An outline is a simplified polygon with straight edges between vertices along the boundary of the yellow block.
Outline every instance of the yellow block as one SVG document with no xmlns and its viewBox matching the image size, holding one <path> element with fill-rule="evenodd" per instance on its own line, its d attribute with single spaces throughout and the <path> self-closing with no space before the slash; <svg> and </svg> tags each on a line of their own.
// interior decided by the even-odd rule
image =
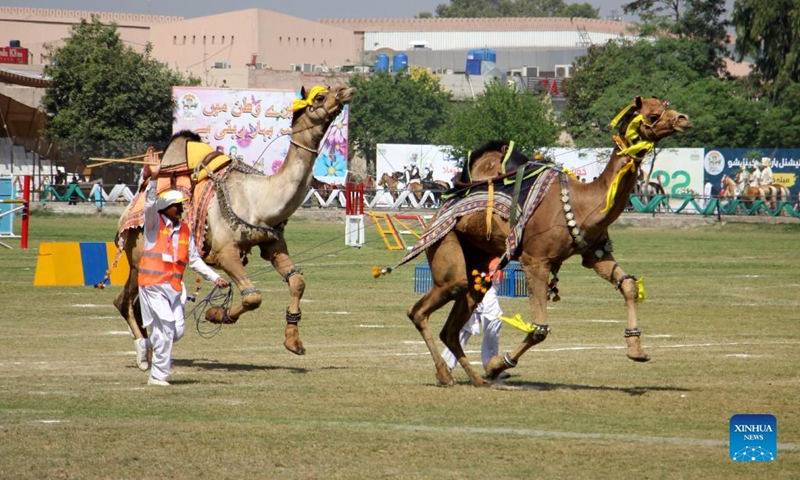
<svg viewBox="0 0 800 480">
<path fill-rule="evenodd" d="M 130 267 L 126 256 L 123 251 L 118 260 L 116 267 L 110 267 L 110 281 L 111 285 L 123 285 L 126 283 L 129 273 Z M 108 265 L 112 266 L 115 258 L 117 254 L 118 248 L 113 242 L 107 242 L 108 261 Z"/>
<path fill-rule="evenodd" d="M 79 244 L 75 242 L 60 242 L 58 243 L 40 243 L 39 253 L 34 281 L 34 286 L 84 286 L 84 277 Z"/>
<path fill-rule="evenodd" d="M 120 255 L 116 268 L 110 268 L 117 254 L 117 246 L 112 242 L 105 242 L 105 252 L 98 250 L 98 246 L 102 242 L 44 242 L 40 244 L 34 280 L 34 286 L 92 286 L 102 282 L 105 272 L 109 271 L 110 285 L 125 285 L 130 269 L 125 254 Z"/>
</svg>

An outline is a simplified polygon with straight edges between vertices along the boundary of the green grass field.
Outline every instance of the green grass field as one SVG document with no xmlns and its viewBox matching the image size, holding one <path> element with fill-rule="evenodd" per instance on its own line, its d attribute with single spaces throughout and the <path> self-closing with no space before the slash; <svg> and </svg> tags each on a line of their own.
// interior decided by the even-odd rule
<svg viewBox="0 0 800 480">
<path fill-rule="evenodd" d="M 147 374 L 135 368 L 133 346 L 124 323 L 111 305 L 119 287 L 32 287 L 40 241 L 112 241 L 116 218 L 35 213 L 31 222 L 30 250 L 0 250 L 0 479 L 95 478 L 414 479 L 556 478 L 561 479 L 663 479 L 800 478 L 800 347 L 800 225 L 726 225 L 722 227 L 666 228 L 615 227 L 611 230 L 617 259 L 626 271 L 645 278 L 648 299 L 639 308 L 644 346 L 653 359 L 642 365 L 625 358 L 623 302 L 619 292 L 571 259 L 559 273 L 562 302 L 549 304 L 550 337 L 525 355 L 502 388 L 474 389 L 461 369 L 455 371 L 457 387 L 437 387 L 430 355 L 404 312 L 421 296 L 413 292 L 414 262 L 377 281 L 370 276 L 372 265 L 394 265 L 404 253 L 387 251 L 368 220 L 366 245 L 360 249 L 344 248 L 344 221 L 293 218 L 286 229 L 289 246 L 307 281 L 300 332 L 309 354 L 298 358 L 281 346 L 288 293 L 285 283 L 255 255 L 248 268 L 266 297 L 260 309 L 207 339 L 189 321 L 185 338 L 175 346 L 173 387 L 146 387 Z M 778 459 L 770 463 L 735 463 L 728 456 L 729 417 L 741 413 L 773 413 L 778 421 Z M 500 298 L 505 313 L 530 319 L 525 298 Z M 511 350 L 525 335 L 506 325 L 501 332 L 501 350 Z M 480 362 L 478 338 L 466 350 L 472 361 Z M 433 320 L 438 331 L 447 313 L 444 309 Z"/>
</svg>

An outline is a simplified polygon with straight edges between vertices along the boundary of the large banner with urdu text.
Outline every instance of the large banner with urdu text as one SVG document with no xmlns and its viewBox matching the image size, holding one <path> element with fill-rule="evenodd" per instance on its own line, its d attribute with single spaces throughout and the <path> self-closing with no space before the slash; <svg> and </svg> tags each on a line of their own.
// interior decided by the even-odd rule
<svg viewBox="0 0 800 480">
<path fill-rule="evenodd" d="M 744 168 L 752 172 L 753 165 L 757 160 L 760 165 L 762 157 L 770 158 L 774 182 L 781 184 L 789 189 L 794 199 L 800 192 L 798 181 L 800 174 L 800 149 L 761 149 L 757 148 L 747 149 L 725 148 L 716 148 L 714 149 L 706 149 L 704 159 L 704 169 L 706 178 L 719 189 L 723 175 L 733 178 Z"/>
<path fill-rule="evenodd" d="M 292 117 L 291 104 L 300 94 L 291 91 L 193 87 L 173 87 L 173 94 L 176 104 L 175 120 L 172 131 L 190 130 L 200 135 L 202 139 L 229 157 L 243 161 L 268 175 L 274 174 L 282 164 L 288 152 Z M 314 168 L 314 176 L 325 183 L 340 184 L 345 183 L 347 171 L 347 159 L 348 109 L 346 109 L 335 119 L 322 142 Z"/>
</svg>

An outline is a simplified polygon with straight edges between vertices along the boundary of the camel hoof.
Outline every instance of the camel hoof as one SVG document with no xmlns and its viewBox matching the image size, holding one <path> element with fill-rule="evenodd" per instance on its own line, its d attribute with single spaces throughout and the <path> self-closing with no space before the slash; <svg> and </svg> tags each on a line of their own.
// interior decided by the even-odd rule
<svg viewBox="0 0 800 480">
<path fill-rule="evenodd" d="M 284 345 L 287 350 L 297 355 L 305 355 L 306 351 L 299 337 L 299 331 L 297 325 L 290 324 L 286 326 L 285 334 L 285 338 Z"/>
<path fill-rule="evenodd" d="M 439 386 L 444 387 L 451 387 L 456 384 L 451 370 L 443 362 L 441 367 L 437 366 L 435 369 L 435 376 Z"/>
<path fill-rule="evenodd" d="M 213 307 L 206 311 L 205 317 L 208 322 L 216 324 L 231 324 L 236 323 L 236 319 L 232 319 L 228 314 L 228 312 L 225 308 L 217 306 L 219 307 Z"/>
<path fill-rule="evenodd" d="M 438 385 L 441 387 L 451 387 L 455 386 L 455 381 L 452 376 L 448 374 L 445 376 L 441 375 L 437 372 L 436 378 L 437 378 Z"/>
<path fill-rule="evenodd" d="M 487 364 L 485 368 L 485 372 L 486 378 L 493 381 L 503 378 L 507 378 L 509 375 L 506 371 L 509 367 L 504 362 L 502 357 L 498 356 L 493 356 Z"/>
<path fill-rule="evenodd" d="M 634 361 L 639 362 L 646 362 L 650 360 L 650 356 L 647 354 L 643 352 L 634 355 L 628 354 L 628 358 Z"/>
</svg>

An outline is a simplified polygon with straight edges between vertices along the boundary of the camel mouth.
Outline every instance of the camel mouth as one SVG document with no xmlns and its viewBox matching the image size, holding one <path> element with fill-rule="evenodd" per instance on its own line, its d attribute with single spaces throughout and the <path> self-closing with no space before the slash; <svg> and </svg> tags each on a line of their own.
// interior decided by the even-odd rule
<svg viewBox="0 0 800 480">
<path fill-rule="evenodd" d="M 673 127 L 676 132 L 683 132 L 692 128 L 692 123 L 690 119 L 682 114 L 677 117 Z"/>
<path fill-rule="evenodd" d="M 679 122 L 675 124 L 674 129 L 677 132 L 681 133 L 691 129 L 693 126 L 691 122 L 687 118 L 685 121 Z"/>
<path fill-rule="evenodd" d="M 355 92 L 355 88 L 350 87 L 345 89 L 340 90 L 336 95 L 336 99 L 343 104 L 347 104 L 351 102 L 353 98 Z"/>
</svg>

